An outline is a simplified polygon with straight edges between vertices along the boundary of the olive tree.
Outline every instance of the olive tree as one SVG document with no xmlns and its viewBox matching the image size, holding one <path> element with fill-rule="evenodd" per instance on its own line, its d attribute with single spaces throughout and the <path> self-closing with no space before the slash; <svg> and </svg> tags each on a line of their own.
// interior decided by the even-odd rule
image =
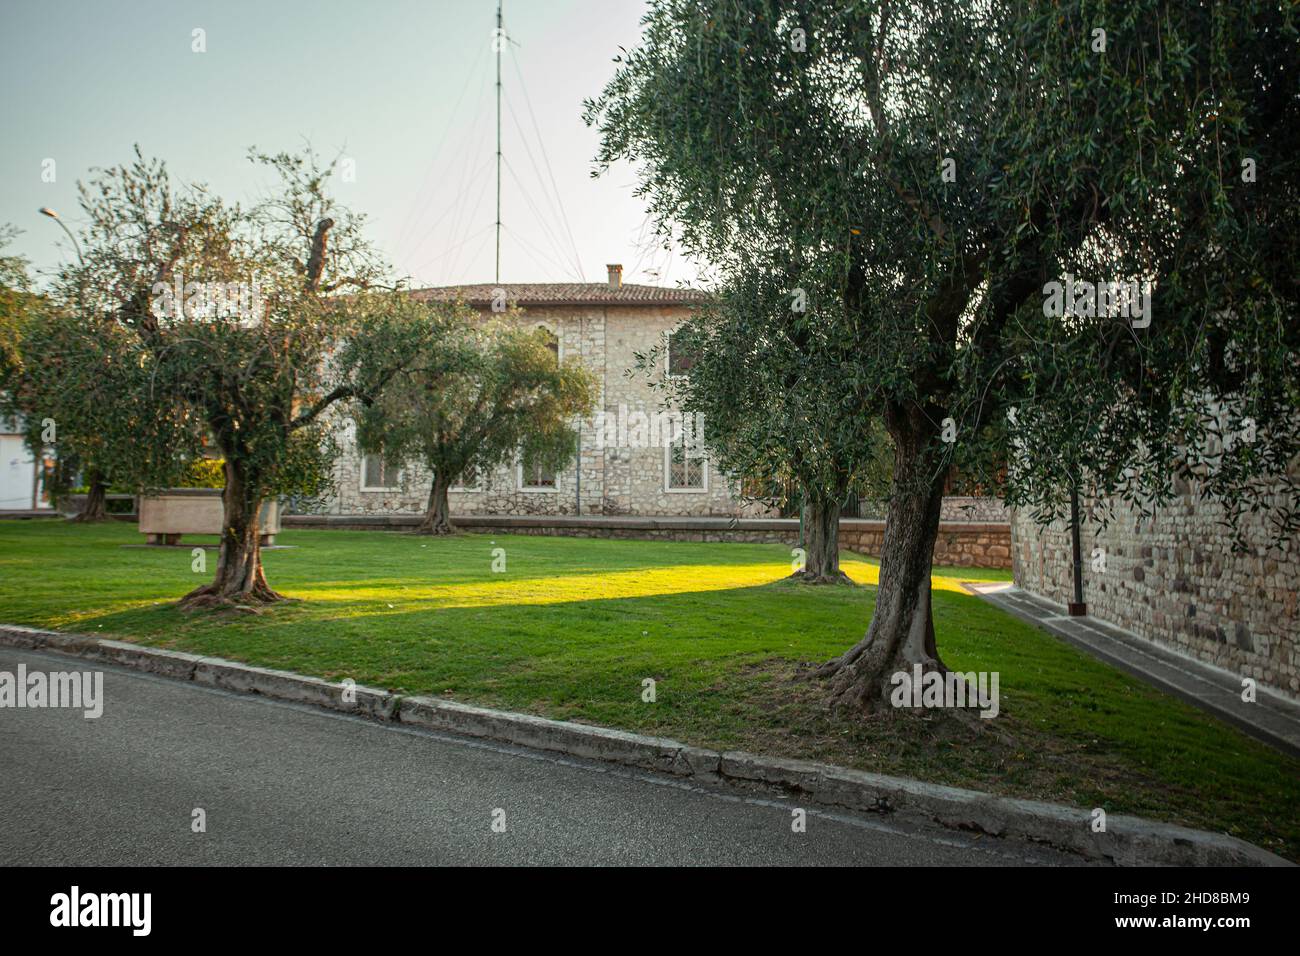
<svg viewBox="0 0 1300 956">
<path fill-rule="evenodd" d="M 841 306 L 835 299 L 810 302 L 806 290 L 798 285 L 800 271 L 788 269 L 740 271 L 727 276 L 710 301 L 675 333 L 675 342 L 693 357 L 689 369 L 665 383 L 687 420 L 704 422 L 703 443 L 721 470 L 760 492 L 775 487 L 797 487 L 803 517 L 805 562 L 791 577 L 809 584 L 852 583 L 839 567 L 839 519 L 848 495 L 868 491 L 886 438 L 876 419 L 859 413 L 870 396 L 870 385 L 843 373 L 855 363 L 856 342 L 843 334 L 844 324 L 825 315 Z M 656 367 L 653 355 L 644 364 Z"/>
<path fill-rule="evenodd" d="M 358 443 L 364 451 L 380 454 L 392 462 L 419 460 L 432 474 L 426 513 L 416 532 L 447 535 L 455 530 L 449 514 L 448 491 L 472 471 L 481 476 L 518 455 L 556 470 L 573 460 L 577 438 L 574 421 L 591 414 L 598 388 L 593 374 L 576 362 L 561 363 L 543 331 L 523 328 L 512 313 L 484 323 L 463 303 L 440 307 L 445 311 L 432 322 L 437 331 L 426 337 L 428 348 L 401 371 L 373 401 L 359 402 L 356 414 Z"/>
<path fill-rule="evenodd" d="M 88 327 L 79 312 L 32 288 L 24 259 L 4 256 L 0 262 L 0 409 L 0 415 L 22 422 L 26 443 L 36 457 L 53 448 L 57 456 L 54 491 L 66 491 L 79 472 L 87 487 L 86 503 L 72 521 L 89 522 L 108 520 L 106 497 L 109 484 L 115 480 L 115 462 L 136 453 L 141 430 L 168 428 L 175 423 L 144 404 L 149 378 L 148 366 L 133 353 L 129 337 L 121 329 L 100 324 Z M 9 229 L 0 234 L 0 240 L 14 234 Z"/>
<path fill-rule="evenodd" d="M 725 277 L 804 259 L 800 288 L 840 304 L 822 314 L 857 344 L 841 374 L 862 384 L 860 415 L 879 418 L 892 442 L 893 464 L 877 601 L 864 639 L 822 669 L 835 704 L 871 708 L 897 670 L 944 670 L 934 634 L 929 579 L 945 483 L 959 455 L 968 474 L 979 462 L 1006 461 L 1004 494 L 1011 502 L 1058 514 L 1072 487 L 1157 504 L 1188 476 L 1235 511 L 1278 500 L 1278 533 L 1296 529 L 1299 494 L 1286 468 L 1300 449 L 1296 312 L 1297 108 L 1293 78 L 1298 13 L 1281 2 L 1201 3 L 996 0 L 978 4 L 844 0 L 652 0 L 641 43 L 619 59 L 615 76 L 586 112 L 601 133 L 600 164 L 629 159 L 641 168 L 641 187 L 662 227 Z M 1224 446 L 1215 436 L 1248 432 L 1253 439 Z"/>
<path fill-rule="evenodd" d="M 36 298 L 31 288 L 28 262 L 23 256 L 5 254 L 4 250 L 20 232 L 15 227 L 6 223 L 0 226 L 0 377 L 0 388 L 4 388 L 9 376 L 19 367 L 21 360 L 18 342 L 21 332 L 21 325 L 36 303 Z"/>
<path fill-rule="evenodd" d="M 419 333 L 400 320 L 403 297 L 379 286 L 384 269 L 362 232 L 362 217 L 333 202 L 328 192 L 331 168 L 306 155 L 252 153 L 251 158 L 279 180 L 267 198 L 248 210 L 214 196 L 201 185 L 175 182 L 162 161 L 145 159 L 138 151 L 132 162 L 97 172 L 81 189 L 83 261 L 63 267 L 56 290 L 64 308 L 78 313 L 88 336 L 104 330 L 124 337 L 148 375 L 148 394 L 157 418 L 188 424 L 222 456 L 225 474 L 220 554 L 213 580 L 184 597 L 181 607 L 234 606 L 252 608 L 282 600 L 266 581 L 261 559 L 259 523 L 262 504 L 268 497 L 292 492 L 313 493 L 327 480 L 333 443 L 323 414 L 339 401 L 369 398 L 412 352 L 390 338 Z M 139 437 L 138 452 L 115 461 L 141 487 L 156 486 L 190 449 L 175 442 L 176 429 L 153 429 Z M 96 370 L 82 363 L 70 363 L 66 386 L 88 396 Z M 111 406 L 125 431 L 134 406 L 115 401 Z M 364 349 L 372 360 L 361 364 L 344 360 L 347 349 Z"/>
</svg>

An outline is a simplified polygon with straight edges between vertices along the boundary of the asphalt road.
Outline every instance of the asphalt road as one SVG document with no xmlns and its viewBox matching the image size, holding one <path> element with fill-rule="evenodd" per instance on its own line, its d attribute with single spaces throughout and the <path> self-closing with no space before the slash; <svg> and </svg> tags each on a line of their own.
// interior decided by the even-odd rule
<svg viewBox="0 0 1300 956">
<path fill-rule="evenodd" d="M 862 816 L 807 809 L 806 833 L 791 832 L 793 802 L 689 785 L 667 777 L 393 726 L 102 666 L 105 712 L 96 720 L 71 710 L 0 708 L 0 860 L 6 865 L 505 865 L 544 864 L 619 865 L 1070 865 L 1078 858 L 1035 847 Z M 0 672 L 89 670 L 87 661 L 0 648 Z M 206 813 L 206 833 L 191 829 L 196 807 Z M 493 832 L 494 811 L 504 811 L 504 832 Z"/>
</svg>

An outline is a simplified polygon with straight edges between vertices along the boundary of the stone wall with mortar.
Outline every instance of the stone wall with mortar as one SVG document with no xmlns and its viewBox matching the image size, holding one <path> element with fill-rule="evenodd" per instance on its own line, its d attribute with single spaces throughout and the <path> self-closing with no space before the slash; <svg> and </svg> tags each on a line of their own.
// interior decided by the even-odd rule
<svg viewBox="0 0 1300 956">
<path fill-rule="evenodd" d="M 1104 530 L 1085 520 L 1081 529 L 1084 595 L 1089 614 L 1172 648 L 1295 697 L 1300 697 L 1300 609 L 1296 600 L 1300 581 L 1300 552 L 1295 541 L 1271 544 L 1264 515 L 1242 517 L 1248 551 L 1234 554 L 1229 535 L 1224 532 L 1224 507 L 1189 490 L 1145 520 L 1132 508 L 1117 502 L 1115 517 Z M 1012 521 L 1014 578 L 1021 587 L 1061 604 L 1073 599 L 1071 539 L 1067 522 L 1041 527 L 1025 512 L 1016 512 Z M 1093 557 L 1104 553 L 1104 566 Z"/>
<path fill-rule="evenodd" d="M 462 516 L 454 521 L 460 531 L 500 535 L 515 534 L 670 541 L 772 543 L 794 547 L 800 539 L 798 519 L 739 519 L 621 516 L 584 516 L 580 518 L 553 516 Z M 1010 568 L 1010 530 L 1008 524 L 948 522 L 940 523 L 934 554 L 935 566 Z M 414 527 L 419 522 L 416 515 L 343 515 L 297 515 L 284 519 L 288 526 L 327 528 L 346 530 L 396 530 Z M 840 526 L 840 548 L 871 556 L 879 556 L 885 523 L 873 520 L 843 519 Z"/>
<path fill-rule="evenodd" d="M 1011 528 L 1007 523 L 950 521 L 942 519 L 936 541 L 933 560 L 936 566 L 997 568 L 1006 569 L 1011 567 Z M 872 556 L 880 556 L 883 541 L 884 522 L 880 521 L 842 522 L 839 537 L 841 547 Z"/>
<path fill-rule="evenodd" d="M 1010 519 L 1010 511 L 1000 499 L 993 497 L 948 496 L 943 499 L 941 511 L 941 520 L 956 522 L 985 522 L 1007 524 Z"/>
<path fill-rule="evenodd" d="M 477 488 L 450 491 L 449 502 L 452 514 L 576 515 L 610 515 L 759 516 L 771 513 L 769 508 L 740 500 L 737 487 L 705 459 L 705 489 L 666 490 L 666 453 L 661 441 L 652 447 L 636 447 L 636 429 L 598 433 L 596 420 L 584 422 L 577 459 L 557 474 L 554 489 L 524 489 L 516 464 L 503 466 L 481 479 Z M 613 422 L 640 414 L 653 418 L 663 410 L 648 373 L 634 372 L 637 353 L 647 353 L 663 342 L 667 333 L 688 318 L 689 310 L 682 306 L 530 306 L 521 321 L 548 329 L 559 339 L 560 361 L 578 361 L 594 373 L 599 385 L 598 407 Z M 335 467 L 335 493 L 307 507 L 313 512 L 332 514 L 374 514 L 419 513 L 425 509 L 431 481 L 428 471 L 416 462 L 403 467 L 391 489 L 362 488 L 362 461 L 348 426 L 341 427 L 343 451 Z M 665 374 L 665 360 L 661 354 L 657 376 Z"/>
<path fill-rule="evenodd" d="M 1010 512 L 1000 499 L 995 497 L 947 496 L 943 500 L 941 508 L 941 520 L 945 521 L 965 523 L 988 523 L 1007 524 L 1010 519 Z M 859 506 L 859 517 L 884 520 L 887 510 L 887 501 L 862 501 Z"/>
</svg>

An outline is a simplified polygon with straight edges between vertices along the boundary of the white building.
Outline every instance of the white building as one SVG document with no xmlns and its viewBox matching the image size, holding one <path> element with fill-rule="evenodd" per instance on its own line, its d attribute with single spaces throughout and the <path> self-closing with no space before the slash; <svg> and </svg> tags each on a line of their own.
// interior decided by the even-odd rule
<svg viewBox="0 0 1300 956">
<path fill-rule="evenodd" d="M 35 457 L 25 443 L 21 422 L 14 419 L 0 418 L 0 511 L 23 511 L 53 509 L 43 479 L 46 462 Z"/>
</svg>

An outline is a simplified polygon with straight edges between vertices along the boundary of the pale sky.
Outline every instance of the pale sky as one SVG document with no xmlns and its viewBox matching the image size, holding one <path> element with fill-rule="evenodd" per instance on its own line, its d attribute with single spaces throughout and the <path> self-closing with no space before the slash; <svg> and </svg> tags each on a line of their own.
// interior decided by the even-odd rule
<svg viewBox="0 0 1300 956">
<path fill-rule="evenodd" d="M 49 270 L 72 251 L 57 224 L 36 213 L 39 206 L 53 207 L 74 227 L 78 218 L 75 183 L 93 168 L 127 161 L 134 143 L 167 161 L 174 176 L 205 182 L 225 198 L 248 202 L 262 194 L 268 180 L 244 158 L 248 147 L 292 151 L 308 140 L 322 155 L 352 158 L 356 182 L 335 184 L 336 196 L 369 218 L 369 233 L 398 272 L 429 286 L 494 280 L 495 167 L 494 0 L 0 0 L 0 72 L 5 100 L 0 155 L 0 220 L 25 230 L 10 250 L 27 256 L 38 270 Z M 638 41 L 645 0 L 504 0 L 505 27 L 514 44 L 502 59 L 503 201 L 502 282 L 602 280 L 607 262 L 624 264 L 624 281 L 676 285 L 695 276 L 688 262 L 656 245 L 629 167 L 591 179 L 597 137 L 581 122 L 582 98 L 596 95 L 613 72 L 612 57 Z M 206 52 L 193 52 L 195 29 L 203 29 Z M 41 178 L 52 158 L 55 182 Z"/>
</svg>

